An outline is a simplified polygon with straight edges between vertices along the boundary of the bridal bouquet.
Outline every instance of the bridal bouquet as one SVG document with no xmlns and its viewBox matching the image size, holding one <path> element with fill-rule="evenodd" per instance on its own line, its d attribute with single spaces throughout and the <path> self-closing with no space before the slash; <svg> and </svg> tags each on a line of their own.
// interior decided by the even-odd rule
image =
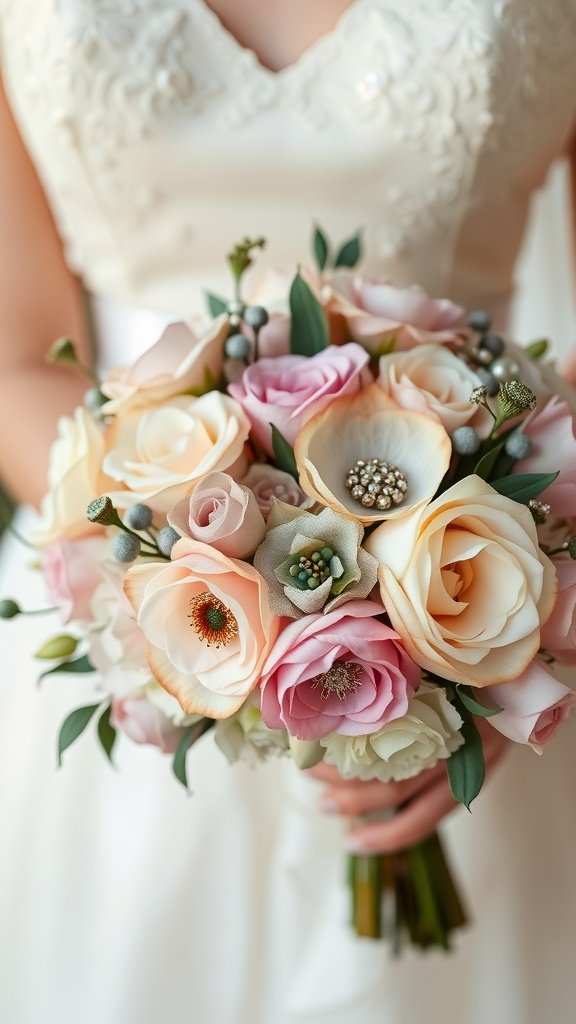
<svg viewBox="0 0 576 1024">
<path fill-rule="evenodd" d="M 319 229 L 314 239 L 318 270 L 297 273 L 283 304 L 249 305 L 243 298 L 244 276 L 261 241 L 244 240 L 229 256 L 236 289 L 231 302 L 209 296 L 213 321 L 200 332 L 176 323 L 134 365 L 113 371 L 95 383 L 73 417 L 60 420 L 38 542 L 49 596 L 70 628 L 47 641 L 36 655 L 50 662 L 46 673 L 97 673 L 100 699 L 69 714 L 59 734 L 59 758 L 93 720 L 103 749 L 111 758 L 118 730 L 137 743 L 152 743 L 173 756 L 173 773 L 186 786 L 186 751 L 210 729 L 229 760 L 283 754 L 305 769 L 323 760 L 349 779 L 406 780 L 444 760 L 454 798 L 469 807 L 484 783 L 483 750 L 476 719 L 539 752 L 574 705 L 575 695 L 557 678 L 557 665 L 576 663 L 576 421 L 574 396 L 545 362 L 543 341 L 522 350 L 491 331 L 490 319 L 411 288 L 366 280 L 352 272 L 361 246 L 352 238 L 331 261 L 328 241 Z M 465 916 L 437 836 L 394 856 L 360 855 L 349 860 L 354 923 L 359 934 L 445 947 Z M 73 343 L 62 339 L 51 351 L 50 360 L 78 363 Z M 8 598 L 0 604 L 4 619 L 23 612 Z"/>
</svg>

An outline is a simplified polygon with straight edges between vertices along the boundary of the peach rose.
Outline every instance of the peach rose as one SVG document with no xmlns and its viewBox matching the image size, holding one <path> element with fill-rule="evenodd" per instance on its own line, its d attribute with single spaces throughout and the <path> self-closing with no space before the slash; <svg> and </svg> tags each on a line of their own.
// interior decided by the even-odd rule
<svg viewBox="0 0 576 1024">
<path fill-rule="evenodd" d="M 233 399 L 216 391 L 200 397 L 179 396 L 166 403 L 120 416 L 113 425 L 104 464 L 106 472 L 128 490 L 109 493 L 121 509 L 136 501 L 148 503 L 155 511 L 166 512 L 211 472 L 228 469 L 237 464 L 241 473 L 245 463 L 239 464 L 250 429 L 249 422 L 238 403 Z M 100 487 L 92 496 L 103 491 Z"/>
<path fill-rule="evenodd" d="M 555 565 L 540 550 L 535 526 L 528 508 L 502 496 L 477 476 L 470 476 L 458 482 L 425 508 L 399 520 L 386 522 L 377 528 L 364 545 L 378 561 L 382 599 L 391 621 L 413 659 L 421 666 L 446 679 L 482 687 L 517 679 L 538 652 L 541 627 L 552 612 L 556 591 Z"/>
<path fill-rule="evenodd" d="M 177 504 L 168 514 L 168 523 L 182 536 L 186 536 L 209 545 L 231 558 L 245 558 L 254 552 L 264 537 L 266 526 L 252 490 L 237 483 L 225 473 L 212 473 L 200 483 L 194 493 Z"/>
<path fill-rule="evenodd" d="M 95 532 L 93 527 L 86 518 L 86 510 L 89 503 L 95 496 L 106 492 L 111 483 L 102 466 L 105 449 L 103 434 L 92 416 L 82 407 L 77 407 L 73 417 L 61 417 L 58 423 L 58 436 L 50 450 L 48 479 L 49 489 L 42 502 L 42 522 L 33 539 L 37 544 L 44 545 L 63 537 L 72 538 Z"/>
<path fill-rule="evenodd" d="M 222 371 L 224 343 L 229 329 L 229 322 L 227 316 L 221 316 L 211 324 L 210 329 L 198 338 L 186 323 L 174 323 L 169 325 L 155 344 L 130 366 L 112 371 L 101 385 L 101 390 L 110 399 L 102 410 L 107 416 L 158 403 L 178 394 L 187 393 L 202 393 L 211 387 Z"/>
<path fill-rule="evenodd" d="M 267 583 L 249 563 L 230 559 L 204 544 L 185 538 L 176 543 L 169 565 L 140 565 L 131 567 L 126 574 L 125 591 L 136 612 L 138 623 L 146 639 L 148 661 L 155 680 L 177 699 L 188 714 L 202 714 L 217 719 L 226 718 L 237 711 L 258 682 L 263 664 L 277 636 L 280 620 L 270 611 Z"/>
</svg>

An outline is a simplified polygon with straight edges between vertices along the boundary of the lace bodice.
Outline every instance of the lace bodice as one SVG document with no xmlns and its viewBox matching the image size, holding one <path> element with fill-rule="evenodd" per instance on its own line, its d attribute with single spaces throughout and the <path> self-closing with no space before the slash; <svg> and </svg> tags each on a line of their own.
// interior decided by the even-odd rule
<svg viewBox="0 0 576 1024">
<path fill-rule="evenodd" d="M 270 238 L 265 261 L 292 266 L 305 259 L 313 219 L 339 241 L 363 227 L 369 273 L 411 283 L 417 280 L 434 293 L 492 307 L 506 303 L 531 193 L 567 142 L 576 117 L 576 4 L 565 0 L 355 0 L 331 31 L 282 72 L 272 73 L 234 39 L 203 0 L 0 0 L 2 69 L 10 101 L 54 209 L 70 262 L 94 293 L 166 312 L 189 313 L 199 306 L 201 288 L 222 280 L 223 256 L 232 242 L 249 232 Z"/>
</svg>

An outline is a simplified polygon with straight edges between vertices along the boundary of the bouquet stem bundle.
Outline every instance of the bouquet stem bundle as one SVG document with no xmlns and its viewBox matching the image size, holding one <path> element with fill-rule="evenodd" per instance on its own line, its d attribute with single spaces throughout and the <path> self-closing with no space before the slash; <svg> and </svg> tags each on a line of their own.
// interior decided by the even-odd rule
<svg viewBox="0 0 576 1024">
<path fill-rule="evenodd" d="M 400 852 L 392 854 L 351 854 L 348 861 L 348 881 L 351 895 L 352 923 L 357 935 L 361 937 L 389 940 L 395 955 L 399 955 L 407 942 L 421 949 L 435 947 L 450 950 L 452 933 L 466 924 L 468 919 L 450 869 L 439 835 L 436 833 L 425 841 Z"/>
</svg>

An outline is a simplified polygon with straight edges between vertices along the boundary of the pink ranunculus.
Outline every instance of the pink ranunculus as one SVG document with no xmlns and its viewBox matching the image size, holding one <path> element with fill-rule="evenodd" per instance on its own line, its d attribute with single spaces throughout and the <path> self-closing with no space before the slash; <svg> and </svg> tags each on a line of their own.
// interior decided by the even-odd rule
<svg viewBox="0 0 576 1024">
<path fill-rule="evenodd" d="M 182 499 L 168 514 L 168 523 L 182 536 L 186 536 L 209 545 L 231 558 L 246 558 L 254 552 L 261 542 L 265 533 L 265 522 L 254 495 L 248 487 L 240 485 L 228 474 L 216 472 L 206 477 L 191 496 Z"/>
<path fill-rule="evenodd" d="M 532 443 L 533 449 L 528 457 L 517 462 L 512 472 L 527 473 L 547 473 L 559 470 L 559 475 L 554 483 L 539 495 L 539 499 L 551 505 L 554 518 L 565 517 L 574 517 L 576 510 L 576 416 L 566 402 L 554 396 L 547 403 L 541 411 L 537 412 L 526 421 L 522 430 Z"/>
<path fill-rule="evenodd" d="M 487 719 L 491 725 L 514 742 L 527 744 L 540 753 L 541 746 L 550 740 L 556 730 L 568 716 L 576 702 L 576 694 L 552 675 L 544 666 L 538 656 L 528 667 L 518 680 L 507 684 L 498 684 L 482 691 L 481 700 L 494 701 L 503 711 Z"/>
<path fill-rule="evenodd" d="M 70 540 L 64 538 L 53 542 L 41 552 L 41 564 L 47 590 L 48 600 L 59 606 L 63 622 L 74 620 L 88 621 L 92 618 L 91 599 L 97 587 L 102 581 L 101 565 L 107 546 L 107 539 L 102 534 L 94 537 L 87 537 Z"/>
<path fill-rule="evenodd" d="M 303 740 L 319 739 L 333 732 L 351 736 L 375 733 L 388 722 L 405 714 L 410 700 L 419 684 L 420 670 L 404 651 L 398 635 L 376 617 L 384 613 L 383 605 L 364 600 L 351 601 L 324 615 L 309 615 L 290 624 L 280 634 L 264 666 L 261 683 L 261 708 L 263 719 L 270 728 L 286 728 L 291 735 Z"/>
<path fill-rule="evenodd" d="M 309 505 L 311 501 L 298 485 L 291 475 L 268 464 L 256 463 L 249 468 L 247 475 L 240 481 L 242 485 L 249 488 L 253 492 L 261 512 L 266 520 L 271 512 L 275 500 L 279 500 L 285 504 L 299 508 Z"/>
<path fill-rule="evenodd" d="M 183 737 L 184 729 L 173 724 L 168 717 L 142 693 L 122 698 L 115 698 L 112 702 L 111 724 L 115 727 L 124 732 L 134 743 L 158 746 L 164 753 L 174 753 Z"/>
<path fill-rule="evenodd" d="M 558 584 L 558 590 L 556 602 L 551 615 L 541 631 L 541 646 L 556 659 L 564 664 L 572 665 L 576 664 L 576 561 L 570 558 L 554 559 L 556 568 Z"/>
<path fill-rule="evenodd" d="M 386 281 L 371 281 L 359 276 L 338 275 L 334 280 L 331 300 L 327 308 L 344 316 L 354 339 L 372 351 L 377 351 L 394 337 L 396 350 L 406 350 L 423 343 L 456 343 L 459 339 L 459 334 L 465 326 L 465 316 L 463 308 L 446 299 L 434 299 L 418 286 L 400 287 Z"/>
<path fill-rule="evenodd" d="M 241 380 L 228 386 L 229 394 L 240 403 L 251 422 L 253 437 L 268 454 L 273 454 L 270 424 L 274 424 L 289 443 L 293 445 L 299 430 L 311 417 L 324 410 L 334 399 L 357 394 L 366 378 L 368 355 L 358 344 L 350 343 L 341 347 L 329 346 L 311 358 L 293 355 L 272 359 L 263 359 L 247 367 Z"/>
</svg>

